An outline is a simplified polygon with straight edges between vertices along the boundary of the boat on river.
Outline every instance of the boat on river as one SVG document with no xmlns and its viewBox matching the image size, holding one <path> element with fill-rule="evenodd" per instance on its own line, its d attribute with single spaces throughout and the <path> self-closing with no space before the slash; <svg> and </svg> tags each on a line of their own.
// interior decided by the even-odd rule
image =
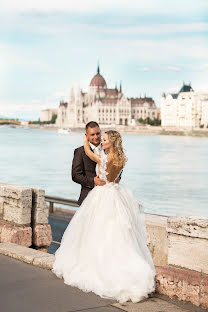
<svg viewBox="0 0 208 312">
<path fill-rule="evenodd" d="M 72 131 L 68 128 L 61 128 L 56 131 L 60 134 L 68 134 Z"/>
</svg>

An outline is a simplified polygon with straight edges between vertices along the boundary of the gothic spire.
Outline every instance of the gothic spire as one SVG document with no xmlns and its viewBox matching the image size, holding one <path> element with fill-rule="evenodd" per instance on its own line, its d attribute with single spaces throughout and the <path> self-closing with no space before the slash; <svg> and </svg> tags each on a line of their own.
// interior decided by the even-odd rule
<svg viewBox="0 0 208 312">
<path fill-rule="evenodd" d="M 98 61 L 97 74 L 100 74 L 99 62 Z"/>
<path fill-rule="evenodd" d="M 70 89 L 69 100 L 70 104 L 71 103 L 74 101 L 74 90 L 73 85 Z"/>
</svg>

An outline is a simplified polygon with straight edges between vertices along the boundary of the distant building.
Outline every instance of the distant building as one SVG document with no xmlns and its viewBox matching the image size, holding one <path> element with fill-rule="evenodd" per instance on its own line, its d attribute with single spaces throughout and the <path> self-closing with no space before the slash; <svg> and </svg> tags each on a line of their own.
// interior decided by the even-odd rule
<svg viewBox="0 0 208 312">
<path fill-rule="evenodd" d="M 157 108 L 153 99 L 148 97 L 141 98 L 127 98 L 123 93 L 121 83 L 119 88 L 109 89 L 104 78 L 100 73 L 99 65 L 96 74 L 92 79 L 88 88 L 88 92 L 84 92 L 78 87 L 75 95 L 73 88 L 71 88 L 68 103 L 61 101 L 58 110 L 58 114 L 56 124 L 59 127 L 74 127 L 84 125 L 91 120 L 96 120 L 99 124 L 112 125 L 127 125 L 134 124 L 140 118 L 144 119 L 148 117 L 152 119 L 157 118 Z"/>
<path fill-rule="evenodd" d="M 40 116 L 40 121 L 42 122 L 46 122 L 51 121 L 53 115 L 57 115 L 58 113 L 58 109 L 54 109 L 56 108 L 52 109 L 45 109 L 41 111 Z"/>
<path fill-rule="evenodd" d="M 183 85 L 179 92 L 174 94 L 163 94 L 161 101 L 161 122 L 162 126 L 169 126 L 181 128 L 195 128 L 199 127 L 203 125 L 203 126 L 207 127 L 208 123 L 208 93 L 204 93 L 194 92 L 193 88 L 189 85 Z"/>
<path fill-rule="evenodd" d="M 22 121 L 21 121 L 20 125 L 21 123 L 21 126 L 28 126 L 29 122 L 30 121 L 24 121 L 26 120 Z"/>
</svg>

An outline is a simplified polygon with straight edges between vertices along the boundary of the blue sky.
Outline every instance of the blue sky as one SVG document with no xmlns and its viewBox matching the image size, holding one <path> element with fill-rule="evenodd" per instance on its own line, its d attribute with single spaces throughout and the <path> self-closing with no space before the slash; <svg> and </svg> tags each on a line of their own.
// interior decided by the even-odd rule
<svg viewBox="0 0 208 312">
<path fill-rule="evenodd" d="M 0 115 L 30 119 L 38 119 L 40 110 L 49 107 L 57 107 L 61 98 L 67 100 L 70 87 L 80 85 L 83 90 L 87 90 L 90 80 L 96 72 L 97 64 L 99 59 L 101 72 L 110 88 L 122 82 L 124 93 L 128 96 L 139 96 L 145 94 L 153 98 L 159 107 L 162 92 L 174 92 L 179 90 L 183 82 L 191 83 L 195 91 L 208 91 L 208 0 L 177 0 L 173 1 L 167 0 L 117 0 L 111 1 L 77 0 L 72 3 L 66 0 L 54 1 L 34 1 L 16 0 L 15 5 L 12 0 L 7 0 L 5 4 L 0 6 Z"/>
</svg>

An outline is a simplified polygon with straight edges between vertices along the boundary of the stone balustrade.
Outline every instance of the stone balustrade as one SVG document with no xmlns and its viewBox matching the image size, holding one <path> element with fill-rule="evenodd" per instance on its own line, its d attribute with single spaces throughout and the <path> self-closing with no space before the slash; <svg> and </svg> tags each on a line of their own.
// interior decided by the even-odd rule
<svg viewBox="0 0 208 312">
<path fill-rule="evenodd" d="M 44 190 L 23 186 L 0 183 L 0 242 L 9 242 L 28 247 L 32 247 L 43 251 L 47 251 L 47 249 L 51 243 L 52 239 L 51 227 L 48 222 L 49 209 L 45 202 L 45 192 Z"/>
<path fill-rule="evenodd" d="M 156 291 L 171 297 L 176 297 L 180 300 L 187 301 L 197 306 L 208 309 L 208 218 L 195 216 L 181 217 L 165 217 L 146 214 L 147 241 L 156 269 Z M 46 252 L 52 240 L 52 235 L 50 226 L 48 222 L 49 209 L 45 202 L 45 194 L 44 190 L 28 187 L 0 183 L 0 243 L 12 243 L 41 250 Z M 42 263 L 48 259 L 41 255 Z"/>
<path fill-rule="evenodd" d="M 164 294 L 172 298 L 176 297 L 181 300 L 190 302 L 196 306 L 199 306 L 206 309 L 208 308 L 208 218 L 206 217 L 193 216 L 183 217 L 163 217 L 151 215 L 146 215 L 146 223 L 148 238 L 148 245 L 152 255 L 156 268 L 157 273 L 156 278 L 157 292 Z"/>
</svg>

